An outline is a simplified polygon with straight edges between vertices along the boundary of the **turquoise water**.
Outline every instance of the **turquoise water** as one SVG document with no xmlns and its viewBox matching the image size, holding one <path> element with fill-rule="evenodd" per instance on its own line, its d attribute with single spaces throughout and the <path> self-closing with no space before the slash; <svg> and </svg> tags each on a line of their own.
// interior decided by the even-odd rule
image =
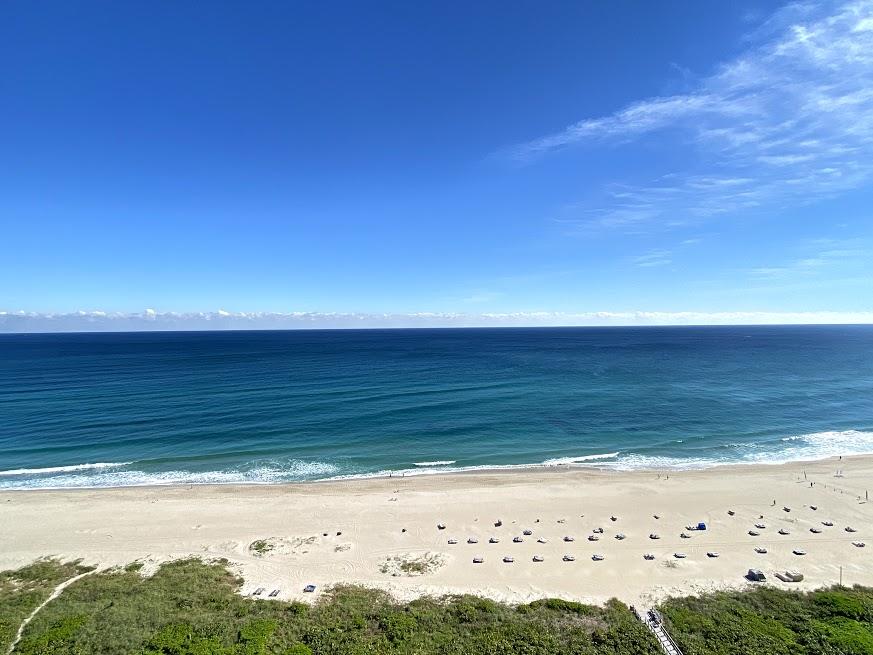
<svg viewBox="0 0 873 655">
<path fill-rule="evenodd" d="M 0 335 L 0 488 L 103 486 L 172 483 L 274 482 L 382 474 L 391 470 L 418 474 L 447 470 L 567 463 L 616 468 L 701 468 L 723 463 L 781 461 L 873 452 L 873 326 L 790 327 L 579 328 Z"/>
</svg>

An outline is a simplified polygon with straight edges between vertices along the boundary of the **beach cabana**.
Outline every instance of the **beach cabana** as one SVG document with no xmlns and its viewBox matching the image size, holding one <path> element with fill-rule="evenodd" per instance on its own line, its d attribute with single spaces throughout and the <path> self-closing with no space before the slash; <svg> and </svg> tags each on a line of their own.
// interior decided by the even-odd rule
<svg viewBox="0 0 873 655">
<path fill-rule="evenodd" d="M 756 582 L 761 582 L 766 580 L 766 576 L 761 570 L 755 569 L 749 569 L 746 578 L 751 581 Z"/>
</svg>

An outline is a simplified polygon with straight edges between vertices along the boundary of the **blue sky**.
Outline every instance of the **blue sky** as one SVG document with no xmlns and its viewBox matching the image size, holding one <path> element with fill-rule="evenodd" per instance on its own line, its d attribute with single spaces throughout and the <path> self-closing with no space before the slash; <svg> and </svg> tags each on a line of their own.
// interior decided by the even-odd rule
<svg viewBox="0 0 873 655">
<path fill-rule="evenodd" d="M 774 2 L 454 3 L 334 3 L 8 2 L 0 6 L 0 311 L 38 317 L 88 311 L 92 318 L 185 314 L 255 316 L 341 313 L 368 322 L 373 315 L 414 316 L 516 317 L 524 322 L 587 322 L 586 316 L 663 317 L 694 316 L 694 322 L 753 321 L 755 316 L 872 317 L 873 293 L 873 2 L 867 1 L 780 5 Z"/>
</svg>

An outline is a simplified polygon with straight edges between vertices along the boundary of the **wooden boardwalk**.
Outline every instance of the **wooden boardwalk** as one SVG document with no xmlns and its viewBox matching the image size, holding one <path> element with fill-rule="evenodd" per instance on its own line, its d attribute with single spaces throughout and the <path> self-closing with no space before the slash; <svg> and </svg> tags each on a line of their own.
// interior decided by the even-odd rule
<svg viewBox="0 0 873 655">
<path fill-rule="evenodd" d="M 636 608 L 632 608 L 634 613 L 654 635 L 658 641 L 663 651 L 668 655 L 683 655 L 682 651 L 669 634 L 662 621 L 660 613 L 654 609 L 645 609 L 641 612 Z"/>
</svg>

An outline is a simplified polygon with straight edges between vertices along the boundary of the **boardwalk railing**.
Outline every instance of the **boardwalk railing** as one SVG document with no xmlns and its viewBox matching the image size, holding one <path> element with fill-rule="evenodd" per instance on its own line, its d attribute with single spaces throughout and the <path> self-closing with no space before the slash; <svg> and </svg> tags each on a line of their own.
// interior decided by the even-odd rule
<svg viewBox="0 0 873 655">
<path fill-rule="evenodd" d="M 682 651 L 672 638 L 663 624 L 660 614 L 654 609 L 650 609 L 645 611 L 641 614 L 635 607 L 631 607 L 634 614 L 651 631 L 658 641 L 661 647 L 667 655 L 683 655 Z"/>
</svg>

